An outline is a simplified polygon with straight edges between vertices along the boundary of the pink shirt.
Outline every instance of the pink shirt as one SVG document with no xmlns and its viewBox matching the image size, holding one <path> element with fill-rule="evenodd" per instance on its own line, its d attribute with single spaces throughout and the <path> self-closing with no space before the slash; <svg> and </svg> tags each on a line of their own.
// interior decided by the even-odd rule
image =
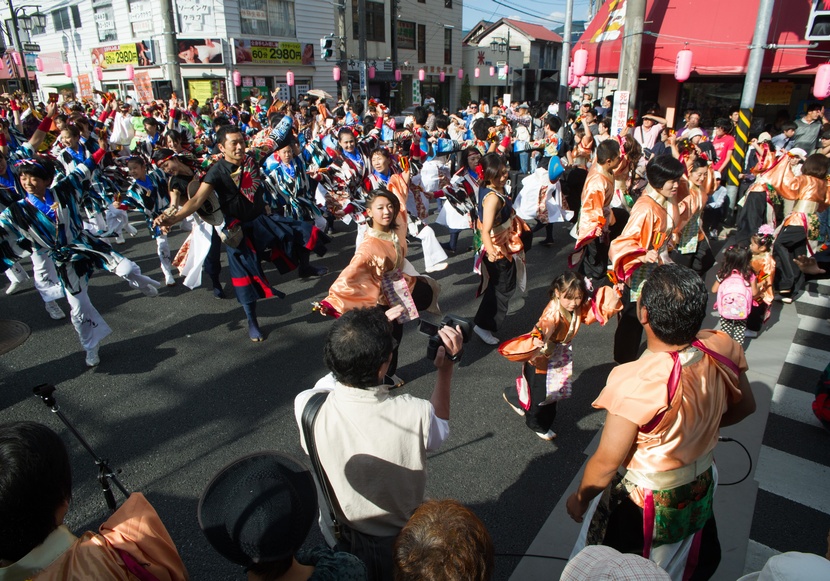
<svg viewBox="0 0 830 581">
<path fill-rule="evenodd" d="M 645 149 L 652 149 L 654 146 L 664 126 L 659 123 L 654 123 L 650 129 L 645 129 L 642 125 L 635 128 L 634 131 L 634 139 Z"/>
<path fill-rule="evenodd" d="M 714 167 L 715 171 L 722 171 L 726 164 L 731 153 L 735 146 L 735 139 L 730 135 L 722 135 L 724 136 L 714 138 L 712 142 L 714 148 L 717 155 L 718 161 Z"/>
</svg>

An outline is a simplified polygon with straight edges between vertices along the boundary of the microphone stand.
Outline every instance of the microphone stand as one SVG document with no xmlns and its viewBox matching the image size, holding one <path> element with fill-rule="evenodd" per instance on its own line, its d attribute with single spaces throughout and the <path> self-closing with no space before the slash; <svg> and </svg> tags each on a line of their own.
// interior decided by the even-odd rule
<svg viewBox="0 0 830 581">
<path fill-rule="evenodd" d="M 129 497 L 130 493 L 120 482 L 117 475 L 121 473 L 120 469 L 114 471 L 109 465 L 107 459 L 100 458 L 84 438 L 70 422 L 59 408 L 54 396 L 55 386 L 50 384 L 42 384 L 32 389 L 35 396 L 41 398 L 44 403 L 63 423 L 93 458 L 95 465 L 99 468 L 98 478 L 106 503 L 110 510 L 115 512 L 117 505 L 113 491 L 110 486 L 111 481 L 125 497 Z"/>
</svg>

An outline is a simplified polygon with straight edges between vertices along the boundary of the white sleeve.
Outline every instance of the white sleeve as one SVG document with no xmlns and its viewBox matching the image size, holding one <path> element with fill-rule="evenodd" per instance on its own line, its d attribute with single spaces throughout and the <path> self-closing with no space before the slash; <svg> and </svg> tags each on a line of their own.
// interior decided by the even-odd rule
<svg viewBox="0 0 830 581">
<path fill-rule="evenodd" d="M 310 398 L 316 393 L 333 390 L 335 385 L 335 380 L 333 374 L 329 373 L 318 381 L 312 389 L 306 390 L 301 392 L 295 397 L 294 406 L 295 420 L 299 429 L 300 443 L 304 451 L 308 454 L 308 452 L 303 434 L 302 421 L 302 414 Z"/>
<path fill-rule="evenodd" d="M 449 436 L 449 421 L 436 417 L 434 408 L 430 402 L 430 424 L 428 438 L 426 448 L 427 451 L 434 451 L 440 448 L 440 447 Z"/>
</svg>

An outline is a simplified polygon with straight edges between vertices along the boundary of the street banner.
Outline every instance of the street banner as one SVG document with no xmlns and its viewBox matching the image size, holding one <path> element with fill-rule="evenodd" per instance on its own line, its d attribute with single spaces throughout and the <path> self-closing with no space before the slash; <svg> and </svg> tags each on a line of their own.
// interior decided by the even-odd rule
<svg viewBox="0 0 830 581">
<path fill-rule="evenodd" d="M 613 136 L 619 136 L 627 125 L 627 121 L 630 93 L 627 91 L 617 91 L 614 96 L 611 117 L 612 123 L 610 133 Z"/>
</svg>

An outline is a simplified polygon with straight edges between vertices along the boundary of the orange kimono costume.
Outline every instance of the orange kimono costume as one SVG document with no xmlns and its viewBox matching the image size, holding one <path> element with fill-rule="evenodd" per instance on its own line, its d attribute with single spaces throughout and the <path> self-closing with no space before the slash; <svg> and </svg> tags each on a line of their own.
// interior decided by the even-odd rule
<svg viewBox="0 0 830 581">
<path fill-rule="evenodd" d="M 675 251 L 671 254 L 674 262 L 687 266 L 702 276 L 716 263 L 710 247 L 702 228 L 702 212 L 711 194 L 714 190 L 715 182 L 713 165 L 709 165 L 707 175 L 704 182 L 699 186 L 691 182 L 687 175 L 683 177 L 677 198 L 678 214 L 678 222 L 673 233 L 675 240 Z"/>
<path fill-rule="evenodd" d="M 637 551 L 660 566 L 676 581 L 686 579 L 696 571 L 702 579 L 714 573 L 719 561 L 720 553 L 712 505 L 718 477 L 713 458 L 723 414 L 742 397 L 739 386 L 740 377 L 748 369 L 742 347 L 720 331 L 701 330 L 691 346 L 678 352 L 644 353 L 638 360 L 613 369 L 602 392 L 592 405 L 640 426 L 633 450 L 607 489 L 593 500 L 588 509 L 572 557 L 587 544 L 605 544 L 620 550 Z"/>
<path fill-rule="evenodd" d="M 568 259 L 568 266 L 573 269 L 578 263 L 580 273 L 593 279 L 603 278 L 607 269 L 608 247 L 608 231 L 614 220 L 611 210 L 611 204 L 614 194 L 614 176 L 602 168 L 598 164 L 594 164 L 589 171 L 582 191 L 575 247 Z"/>
<path fill-rule="evenodd" d="M 776 264 L 775 260 L 770 252 L 764 252 L 757 255 L 753 255 L 751 262 L 752 269 L 756 276 L 756 282 L 761 298 L 754 302 L 746 323 L 747 330 L 756 332 L 760 331 L 763 325 L 770 317 L 770 307 L 774 298 L 773 282 L 775 278 L 776 268 Z"/>
<path fill-rule="evenodd" d="M 183 581 L 190 578 L 171 538 L 155 510 L 141 493 L 133 493 L 113 515 L 99 527 L 99 533 L 87 532 L 76 538 L 63 524 L 55 529 L 42 544 L 36 547 L 16 563 L 0 569 L 0 580 L 7 581 L 29 580 L 42 581 L 86 581 L 96 579 L 125 581 L 146 580 L 169 581 Z"/>
<path fill-rule="evenodd" d="M 503 342 L 499 347 L 500 354 L 509 360 L 524 363 L 523 370 L 517 379 L 515 388 L 508 386 L 505 396 L 509 401 L 514 395 L 507 390 L 515 390 L 520 407 L 526 411 L 526 422 L 530 428 L 543 433 L 550 429 L 555 417 L 555 408 L 544 410 L 539 409 L 571 396 L 573 368 L 572 341 L 582 324 L 589 325 L 598 321 L 602 326 L 623 309 L 619 295 L 613 287 L 605 286 L 598 289 L 595 297 L 586 299 L 579 309 L 573 313 L 563 310 L 557 298 L 551 299 L 531 332 Z"/>
<path fill-rule="evenodd" d="M 642 338 L 642 327 L 636 315 L 636 303 L 646 279 L 652 270 L 662 263 L 669 262 L 668 253 L 671 236 L 679 219 L 677 205 L 660 194 L 649 185 L 634 205 L 623 232 L 610 243 L 609 255 L 615 279 L 625 284 L 623 296 L 624 307 L 615 333 L 614 348 L 614 358 L 619 364 L 636 360 Z M 658 262 L 650 263 L 645 261 L 646 254 L 653 249 L 659 256 Z"/>
<path fill-rule="evenodd" d="M 781 203 L 781 191 L 789 188 L 796 177 L 792 170 L 789 161 L 793 158 L 788 153 L 775 160 L 766 158 L 752 169 L 752 173 L 757 173 L 756 180 L 749 188 L 746 194 L 737 204 L 741 208 L 737 220 L 738 232 L 736 242 L 748 242 L 761 226 L 765 224 L 776 227 L 775 206 Z M 770 166 L 759 174 L 755 171 Z"/>
</svg>

